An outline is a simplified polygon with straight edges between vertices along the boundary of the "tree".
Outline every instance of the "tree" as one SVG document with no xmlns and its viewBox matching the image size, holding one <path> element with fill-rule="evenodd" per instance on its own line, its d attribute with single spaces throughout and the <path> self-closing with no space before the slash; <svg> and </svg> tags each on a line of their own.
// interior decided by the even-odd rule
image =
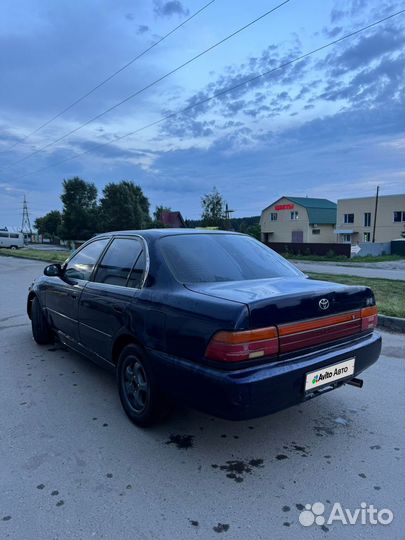
<svg viewBox="0 0 405 540">
<path fill-rule="evenodd" d="M 36 219 L 34 225 L 37 230 L 39 234 L 50 237 L 53 242 L 55 237 L 58 233 L 62 223 L 62 215 L 59 211 L 55 210 L 48 213 L 44 216 Z"/>
<path fill-rule="evenodd" d="M 161 216 L 162 212 L 170 212 L 172 211 L 171 207 L 164 206 L 162 205 L 158 205 L 155 210 L 153 214 L 154 218 L 154 221 L 153 226 L 159 228 L 164 228 L 164 224 L 161 220 Z"/>
<path fill-rule="evenodd" d="M 85 240 L 91 237 L 97 230 L 97 188 L 93 183 L 89 183 L 78 177 L 63 181 L 63 191 L 61 198 L 63 205 L 62 222 L 59 232 L 61 238 L 71 240 Z"/>
<path fill-rule="evenodd" d="M 222 196 L 215 187 L 214 187 L 212 192 L 203 196 L 201 200 L 202 208 L 202 221 L 204 226 L 219 227 L 224 227 L 226 218 L 226 204 Z"/>
<path fill-rule="evenodd" d="M 149 201 L 143 192 L 140 186 L 136 185 L 131 181 L 122 181 L 119 183 L 110 183 L 105 186 L 103 190 L 103 197 L 100 202 L 100 217 L 103 228 L 110 231 L 134 229 L 143 229 L 151 226 L 151 219 L 149 213 Z"/>
<path fill-rule="evenodd" d="M 257 239 L 257 240 L 261 240 L 261 228 L 259 224 L 254 224 L 256 225 L 251 225 L 247 227 L 246 232 L 251 236 Z"/>
</svg>

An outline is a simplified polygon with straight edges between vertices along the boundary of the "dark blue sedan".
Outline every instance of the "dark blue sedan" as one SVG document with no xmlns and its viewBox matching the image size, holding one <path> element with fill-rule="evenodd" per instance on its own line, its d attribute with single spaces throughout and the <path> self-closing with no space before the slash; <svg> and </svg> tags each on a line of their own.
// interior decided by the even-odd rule
<svg viewBox="0 0 405 540">
<path fill-rule="evenodd" d="M 373 294 L 369 288 L 311 280 L 275 252 L 249 236 L 229 232 L 165 229 L 115 232 L 98 235 L 87 242 L 62 265 L 53 264 L 45 268 L 44 275 L 36 280 L 29 290 L 27 306 L 34 338 L 39 345 L 49 343 L 57 336 L 62 343 L 94 360 L 115 370 L 120 398 L 125 411 L 133 422 L 142 426 L 150 425 L 168 412 L 173 401 L 181 401 L 197 409 L 223 418 L 238 420 L 263 416 L 304 401 L 347 383 L 361 386 L 358 374 L 378 360 L 382 340 L 374 330 L 377 323 L 377 311 Z"/>
</svg>

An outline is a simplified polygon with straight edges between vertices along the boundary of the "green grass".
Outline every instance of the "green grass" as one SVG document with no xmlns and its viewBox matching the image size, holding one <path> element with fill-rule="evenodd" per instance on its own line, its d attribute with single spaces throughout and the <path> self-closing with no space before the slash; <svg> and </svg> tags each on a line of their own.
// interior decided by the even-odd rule
<svg viewBox="0 0 405 540">
<path fill-rule="evenodd" d="M 69 255 L 69 252 L 65 251 L 62 252 L 50 250 L 36 250 L 27 248 L 23 248 L 18 250 L 0 249 L 0 256 L 4 256 L 22 258 L 36 260 L 53 263 L 54 262 L 58 262 L 63 263 Z"/>
<path fill-rule="evenodd" d="M 361 263 L 376 262 L 397 261 L 402 260 L 405 258 L 398 255 L 369 256 L 348 258 L 344 256 L 330 256 L 308 255 L 295 255 L 288 253 L 287 254 L 283 253 L 283 257 L 299 261 L 310 261 L 308 262 L 316 261 L 339 262 Z"/>
<path fill-rule="evenodd" d="M 315 279 L 340 283 L 350 285 L 362 285 L 370 287 L 374 292 L 379 312 L 384 315 L 405 318 L 405 282 L 398 280 L 391 280 L 376 278 L 370 278 L 353 276 L 312 273 L 308 273 L 309 276 Z"/>
</svg>

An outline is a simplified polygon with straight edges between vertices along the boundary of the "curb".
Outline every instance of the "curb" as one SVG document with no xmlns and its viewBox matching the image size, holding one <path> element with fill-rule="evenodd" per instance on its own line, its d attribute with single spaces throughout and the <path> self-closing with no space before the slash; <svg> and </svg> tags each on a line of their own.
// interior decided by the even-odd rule
<svg viewBox="0 0 405 540">
<path fill-rule="evenodd" d="M 379 314 L 378 317 L 378 327 L 384 329 L 388 330 L 392 332 L 405 333 L 405 318 L 392 317 Z"/>
</svg>

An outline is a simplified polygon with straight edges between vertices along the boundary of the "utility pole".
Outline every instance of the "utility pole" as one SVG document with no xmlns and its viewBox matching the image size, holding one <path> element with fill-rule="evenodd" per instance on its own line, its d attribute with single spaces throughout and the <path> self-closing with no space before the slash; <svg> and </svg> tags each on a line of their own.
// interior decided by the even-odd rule
<svg viewBox="0 0 405 540">
<path fill-rule="evenodd" d="M 229 223 L 230 221 L 230 214 L 234 212 L 234 210 L 230 210 L 228 206 L 228 203 L 226 203 L 225 210 L 226 228 L 228 231 L 230 227 Z"/>
<path fill-rule="evenodd" d="M 21 231 L 24 235 L 28 234 L 32 235 L 32 230 L 29 216 L 28 207 L 26 199 L 26 197 L 24 194 L 23 206 L 22 223 L 21 227 Z"/>
<path fill-rule="evenodd" d="M 231 219 L 230 218 L 230 214 L 234 212 L 234 210 L 230 210 L 227 203 L 226 202 L 225 215 L 227 220 Z"/>
<path fill-rule="evenodd" d="M 377 215 L 378 205 L 379 191 L 379 187 L 378 185 L 376 191 L 375 204 L 374 217 L 373 228 L 372 243 L 375 243 L 375 237 L 376 225 Z"/>
</svg>

